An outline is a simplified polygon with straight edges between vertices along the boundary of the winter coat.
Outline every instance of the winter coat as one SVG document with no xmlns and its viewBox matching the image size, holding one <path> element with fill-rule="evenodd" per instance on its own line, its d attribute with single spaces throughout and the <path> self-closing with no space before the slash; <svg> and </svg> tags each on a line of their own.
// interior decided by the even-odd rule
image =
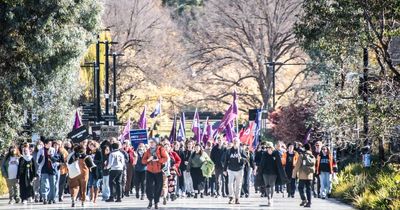
<svg viewBox="0 0 400 210">
<path fill-rule="evenodd" d="M 313 180 L 313 176 L 315 171 L 308 173 L 302 169 L 304 168 L 301 167 L 304 157 L 305 159 L 305 154 L 301 154 L 299 157 L 299 159 L 296 164 L 295 168 L 293 170 L 292 174 L 292 178 L 296 178 L 296 176 L 301 180 Z M 313 155 L 311 151 L 306 151 L 309 155 Z M 315 167 L 314 168 L 315 170 Z"/>
<path fill-rule="evenodd" d="M 147 166 L 147 171 L 153 173 L 159 173 L 162 171 L 163 165 L 164 164 L 166 163 L 168 159 L 168 155 L 164 148 L 160 146 L 157 146 L 156 151 L 156 156 L 158 159 L 158 161 L 152 161 L 148 162 L 147 160 L 152 156 L 151 153 L 151 148 L 148 149 L 144 154 L 142 158 L 142 164 Z"/>
</svg>

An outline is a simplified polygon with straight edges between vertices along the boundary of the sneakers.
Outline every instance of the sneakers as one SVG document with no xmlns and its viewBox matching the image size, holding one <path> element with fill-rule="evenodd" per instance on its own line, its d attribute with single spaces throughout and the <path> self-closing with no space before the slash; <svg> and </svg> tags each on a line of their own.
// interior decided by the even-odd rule
<svg viewBox="0 0 400 210">
<path fill-rule="evenodd" d="M 229 201 L 228 204 L 232 204 L 233 202 L 233 197 L 229 197 Z"/>
<path fill-rule="evenodd" d="M 144 200 L 144 195 L 141 195 L 141 196 L 140 200 Z"/>
<path fill-rule="evenodd" d="M 155 203 L 154 208 L 157 209 L 158 209 L 158 203 Z"/>
<path fill-rule="evenodd" d="M 300 203 L 300 206 L 303 206 L 307 204 L 307 202 L 308 201 L 304 200 Z"/>
<path fill-rule="evenodd" d="M 271 206 L 271 199 L 268 199 L 267 205 L 268 207 Z"/>
<path fill-rule="evenodd" d="M 152 202 L 150 200 L 149 203 L 147 207 L 147 209 L 151 209 L 152 207 Z"/>
<path fill-rule="evenodd" d="M 114 199 L 112 198 L 110 198 L 105 201 L 106 202 L 114 202 Z"/>
<path fill-rule="evenodd" d="M 240 204 L 239 199 L 235 199 L 235 204 Z"/>
<path fill-rule="evenodd" d="M 122 200 L 120 199 L 118 199 L 114 202 L 122 202 Z"/>
<path fill-rule="evenodd" d="M 14 204 L 14 200 L 12 199 L 10 199 L 8 204 Z"/>
<path fill-rule="evenodd" d="M 166 205 L 167 204 L 167 200 L 166 197 L 163 197 L 163 205 Z"/>
<path fill-rule="evenodd" d="M 310 208 L 311 207 L 311 203 L 309 202 L 308 202 L 303 206 L 306 208 Z"/>
<path fill-rule="evenodd" d="M 27 200 L 23 200 L 22 203 L 24 205 L 28 204 L 27 203 Z"/>
<path fill-rule="evenodd" d="M 136 193 L 136 198 L 139 199 L 140 195 L 139 197 L 139 193 Z"/>
</svg>

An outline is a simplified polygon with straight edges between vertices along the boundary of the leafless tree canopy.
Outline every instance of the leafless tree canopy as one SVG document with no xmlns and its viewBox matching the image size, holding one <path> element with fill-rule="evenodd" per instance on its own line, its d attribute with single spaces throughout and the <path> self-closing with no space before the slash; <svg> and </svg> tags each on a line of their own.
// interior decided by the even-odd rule
<svg viewBox="0 0 400 210">
<path fill-rule="evenodd" d="M 193 47 L 190 66 L 192 67 L 195 76 L 207 78 L 202 85 L 214 85 L 226 87 L 210 95 L 205 100 L 222 100 L 229 95 L 226 90 L 234 86 L 241 87 L 251 85 L 255 86 L 253 90 L 240 91 L 241 103 L 254 107 L 268 104 L 271 95 L 272 81 L 272 73 L 271 68 L 266 68 L 266 61 L 275 61 L 285 63 L 296 62 L 303 57 L 296 43 L 292 28 L 296 20 L 296 16 L 300 11 L 300 0 L 232 0 L 228 1 L 210 0 L 205 3 L 205 7 L 197 16 L 195 25 L 188 34 L 189 40 Z M 284 69 L 277 65 L 276 72 Z"/>
</svg>

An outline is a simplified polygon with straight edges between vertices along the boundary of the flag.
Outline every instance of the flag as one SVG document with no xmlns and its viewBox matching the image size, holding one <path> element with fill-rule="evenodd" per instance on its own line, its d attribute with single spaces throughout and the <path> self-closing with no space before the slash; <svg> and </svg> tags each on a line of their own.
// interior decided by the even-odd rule
<svg viewBox="0 0 400 210">
<path fill-rule="evenodd" d="M 78 128 L 82 126 L 82 125 L 79 115 L 78 111 L 76 111 L 75 116 L 74 125 L 72 130 L 78 129 Z"/>
<path fill-rule="evenodd" d="M 262 114 L 261 110 L 258 110 L 257 113 L 255 123 L 256 126 L 254 132 L 254 139 L 252 143 L 252 145 L 254 149 L 258 146 L 259 142 L 259 138 L 261 127 L 261 118 Z"/>
<path fill-rule="evenodd" d="M 205 122 L 203 127 L 202 138 L 201 138 L 204 144 L 206 144 L 212 136 L 212 126 L 209 122 L 209 117 L 207 117 L 206 122 Z"/>
<path fill-rule="evenodd" d="M 121 141 L 121 142 L 127 139 L 129 139 L 129 137 L 131 126 L 131 122 L 129 117 L 126 125 L 127 126 L 125 126 L 123 131 L 121 135 L 120 134 L 119 138 Z"/>
<path fill-rule="evenodd" d="M 192 125 L 192 130 L 194 134 L 194 138 L 195 138 L 197 143 L 200 143 L 201 133 L 200 126 L 200 122 L 199 115 L 197 109 L 196 110 L 193 118 Z"/>
<path fill-rule="evenodd" d="M 155 110 L 151 113 L 150 117 L 153 118 L 154 118 L 159 115 L 161 114 L 161 97 L 156 105 Z"/>
<path fill-rule="evenodd" d="M 226 124 L 226 130 L 225 128 L 226 138 L 227 142 L 232 142 L 232 141 L 236 136 L 231 123 L 227 123 L 229 124 Z"/>
<path fill-rule="evenodd" d="M 253 130 L 254 122 L 250 122 L 248 127 L 245 129 L 241 129 L 244 131 L 241 134 L 240 138 L 240 142 L 247 145 L 252 145 L 254 137 L 254 134 Z"/>
<path fill-rule="evenodd" d="M 223 131 L 226 127 L 228 123 L 230 123 L 237 117 L 238 113 L 237 98 L 237 96 L 236 89 L 233 94 L 233 101 L 229 108 L 228 109 L 225 113 L 225 114 L 223 118 L 220 123 L 218 130 L 219 132 Z"/>
<path fill-rule="evenodd" d="M 303 142 L 304 145 L 308 143 L 311 133 L 312 128 L 310 125 L 308 128 L 305 136 Z"/>
<path fill-rule="evenodd" d="M 180 123 L 178 131 L 178 140 L 181 141 L 185 139 L 186 139 L 185 124 L 185 114 L 183 111 L 180 119 Z"/>
<path fill-rule="evenodd" d="M 138 122 L 139 129 L 147 129 L 147 125 L 146 112 L 146 106 L 145 106 L 141 115 Z"/>
<path fill-rule="evenodd" d="M 177 125 L 176 119 L 176 115 L 174 115 L 174 118 L 172 127 L 170 132 L 169 139 L 170 143 L 174 143 L 172 142 L 176 141 L 177 137 L 176 132 L 176 123 Z"/>
</svg>

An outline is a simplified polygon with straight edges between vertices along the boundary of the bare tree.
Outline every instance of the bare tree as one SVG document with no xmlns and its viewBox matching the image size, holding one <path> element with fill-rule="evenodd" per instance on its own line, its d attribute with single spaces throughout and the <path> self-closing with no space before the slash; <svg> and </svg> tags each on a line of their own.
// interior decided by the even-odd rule
<svg viewBox="0 0 400 210">
<path fill-rule="evenodd" d="M 118 94 L 118 99 L 123 105 L 120 111 L 121 114 L 125 114 L 130 110 L 141 105 L 146 101 L 156 101 L 157 97 L 150 96 L 143 93 L 139 93 L 136 90 L 153 85 L 160 88 L 164 85 L 174 84 L 179 85 L 178 78 L 184 77 L 178 69 L 180 69 L 182 48 L 179 43 L 179 37 L 180 33 L 175 24 L 171 19 L 169 11 L 164 9 L 161 5 L 161 1 L 155 0 L 110 0 L 106 2 L 103 20 L 105 27 L 110 28 L 112 35 L 112 40 L 119 43 L 111 47 L 114 52 L 121 52 L 125 54 L 118 63 L 117 84 L 119 89 Z"/>
<path fill-rule="evenodd" d="M 247 106 L 256 107 L 269 104 L 272 87 L 272 69 L 266 67 L 266 62 L 273 61 L 284 63 L 292 63 L 302 61 L 304 57 L 297 44 L 293 30 L 297 15 L 301 10 L 301 0 L 232 0 L 228 1 L 210 0 L 205 2 L 205 6 L 195 18 L 194 27 L 188 27 L 192 30 L 186 34 L 193 47 L 190 66 L 195 79 L 201 77 L 203 81 L 193 87 L 193 91 L 202 92 L 211 90 L 203 86 L 218 86 L 213 93 L 208 93 L 204 100 L 208 101 L 223 100 L 228 96 L 227 89 L 235 86 L 239 88 L 241 103 Z M 276 94 L 282 95 L 289 91 L 305 70 L 301 71 L 290 79 L 289 86 Z M 280 73 L 284 67 L 276 65 L 276 73 Z"/>
</svg>

